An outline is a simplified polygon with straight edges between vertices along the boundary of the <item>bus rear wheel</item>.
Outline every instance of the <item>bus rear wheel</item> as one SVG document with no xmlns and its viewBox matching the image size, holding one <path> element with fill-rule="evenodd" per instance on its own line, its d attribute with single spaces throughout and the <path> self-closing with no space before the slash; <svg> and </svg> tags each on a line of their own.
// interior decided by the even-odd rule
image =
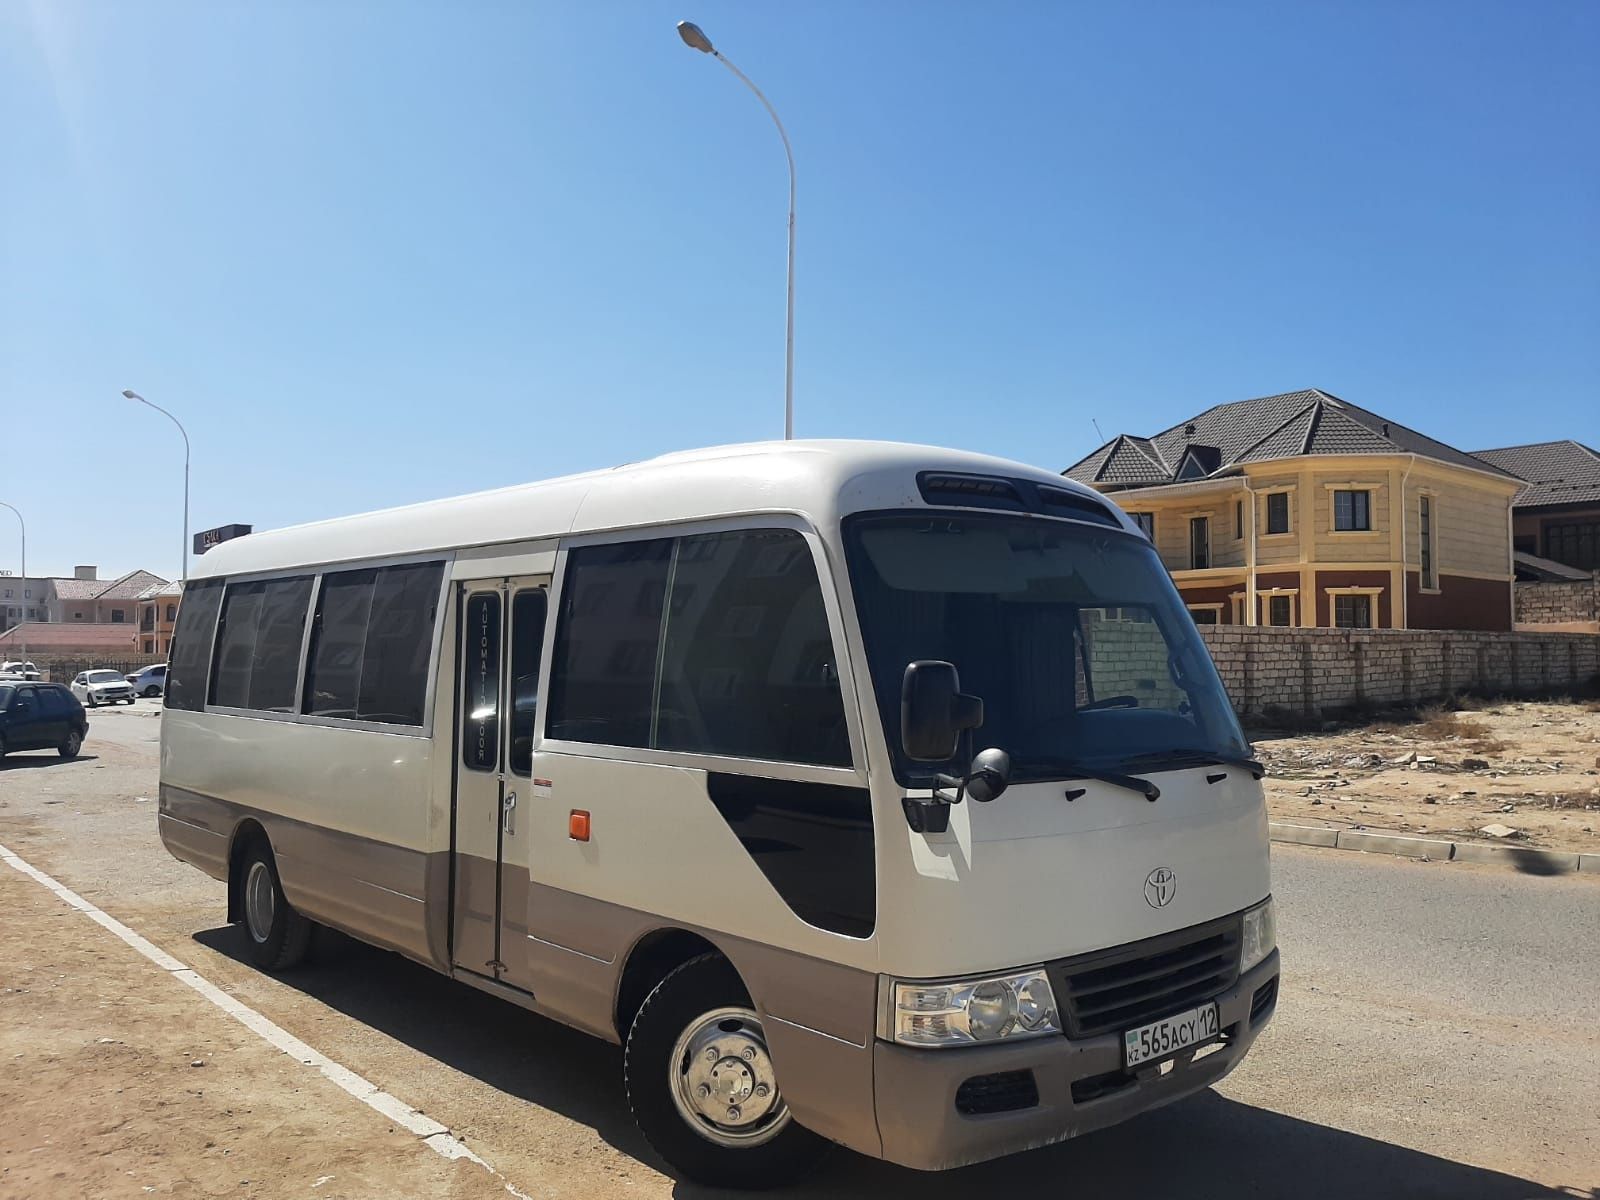
<svg viewBox="0 0 1600 1200">
<path fill-rule="evenodd" d="M 776 1080 L 760 1019 L 740 978 L 725 958 L 711 953 L 691 960 L 667 975 L 649 995 L 630 1028 L 625 1045 L 624 1073 L 630 1107 L 640 1130 L 657 1152 L 685 1178 L 712 1187 L 759 1189 L 787 1185 L 817 1165 L 829 1144 L 794 1121 Z"/>
<path fill-rule="evenodd" d="M 243 855 L 239 868 L 240 906 L 253 960 L 259 968 L 270 971 L 283 970 L 298 964 L 305 958 L 314 928 L 313 923 L 295 910 L 285 897 L 270 846 L 258 839 Z"/>
</svg>

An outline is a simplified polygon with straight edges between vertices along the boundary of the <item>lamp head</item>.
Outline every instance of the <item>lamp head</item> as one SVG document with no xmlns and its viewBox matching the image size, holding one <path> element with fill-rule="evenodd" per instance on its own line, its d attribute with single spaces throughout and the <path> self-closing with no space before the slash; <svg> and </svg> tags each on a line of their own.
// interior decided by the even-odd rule
<svg viewBox="0 0 1600 1200">
<path fill-rule="evenodd" d="M 126 398 L 133 400 L 138 400 L 142 398 L 134 391 L 130 389 L 124 389 L 121 394 Z"/>
<path fill-rule="evenodd" d="M 676 27 L 681 38 L 686 45 L 701 52 L 715 54 L 714 47 L 710 40 L 697 25 L 688 21 L 680 21 Z"/>
</svg>

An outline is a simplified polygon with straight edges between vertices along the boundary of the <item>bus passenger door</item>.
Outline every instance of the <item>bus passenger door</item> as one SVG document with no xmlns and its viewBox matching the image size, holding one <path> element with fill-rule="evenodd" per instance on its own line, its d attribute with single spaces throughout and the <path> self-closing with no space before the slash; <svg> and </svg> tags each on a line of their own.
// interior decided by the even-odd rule
<svg viewBox="0 0 1600 1200">
<path fill-rule="evenodd" d="M 457 684 L 458 755 L 455 766 L 453 962 L 461 968 L 529 991 L 526 945 L 529 865 L 527 805 L 531 771 L 533 719 L 545 619 L 548 576 L 468 582 L 458 592 L 460 654 Z"/>
</svg>

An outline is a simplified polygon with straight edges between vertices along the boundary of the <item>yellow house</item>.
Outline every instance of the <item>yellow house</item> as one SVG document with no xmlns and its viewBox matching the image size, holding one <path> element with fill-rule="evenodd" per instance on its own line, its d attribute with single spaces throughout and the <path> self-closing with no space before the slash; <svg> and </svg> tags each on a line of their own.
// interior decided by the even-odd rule
<svg viewBox="0 0 1600 1200">
<path fill-rule="evenodd" d="M 1197 622 L 1312 627 L 1512 629 L 1511 501 L 1524 482 L 1503 469 L 1317 389 L 1219 405 L 1150 438 L 1120 435 L 1062 473 L 1106 493 L 1145 527 Z"/>
</svg>

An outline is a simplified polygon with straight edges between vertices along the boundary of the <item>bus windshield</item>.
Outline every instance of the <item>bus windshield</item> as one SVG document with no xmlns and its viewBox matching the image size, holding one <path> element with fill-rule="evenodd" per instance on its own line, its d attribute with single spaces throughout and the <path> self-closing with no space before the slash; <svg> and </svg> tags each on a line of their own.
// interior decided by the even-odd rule
<svg viewBox="0 0 1600 1200">
<path fill-rule="evenodd" d="M 871 675 L 898 781 L 904 786 L 923 786 L 955 764 L 910 762 L 900 747 L 901 681 L 909 661 L 942 659 L 957 666 L 963 691 L 982 698 L 985 716 L 974 745 L 1008 751 L 1015 781 L 1070 777 L 1073 765 L 1132 770 L 1165 755 L 1246 757 L 1250 750 L 1203 643 L 1152 545 L 1133 534 L 1052 519 L 1004 515 L 939 515 L 901 513 L 859 515 L 845 521 L 847 556 Z"/>
</svg>

